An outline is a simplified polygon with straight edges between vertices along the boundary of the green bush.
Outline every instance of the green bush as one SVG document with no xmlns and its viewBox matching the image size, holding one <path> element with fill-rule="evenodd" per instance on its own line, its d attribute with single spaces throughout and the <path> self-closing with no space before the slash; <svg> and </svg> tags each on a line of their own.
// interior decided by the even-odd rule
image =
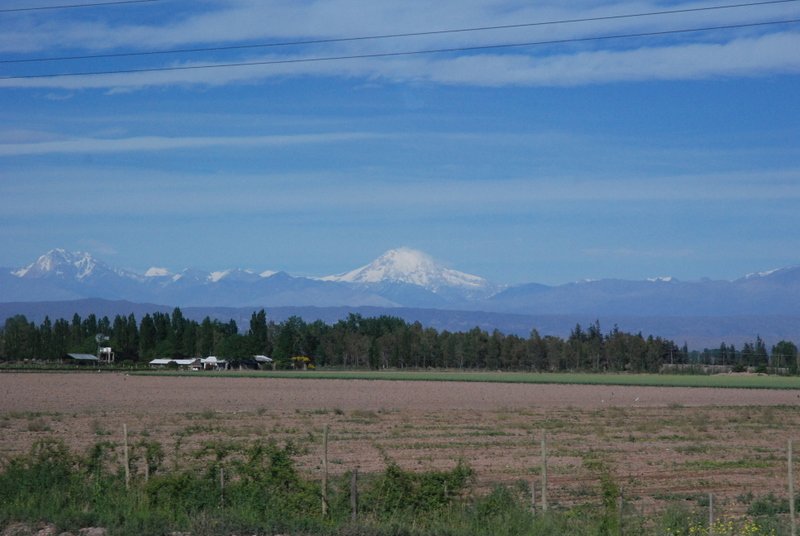
<svg viewBox="0 0 800 536">
<path fill-rule="evenodd" d="M 14 522 L 52 522 L 62 530 L 76 531 L 82 527 L 103 526 L 112 536 L 188 532 L 195 536 L 226 534 L 277 534 L 363 536 L 468 536 L 487 533 L 496 536 L 594 536 L 618 534 L 620 519 L 616 501 L 619 490 L 607 472 L 600 473 L 600 503 L 561 509 L 556 504 L 546 513 L 530 511 L 530 491 L 526 482 L 493 488 L 489 494 L 472 494 L 473 470 L 462 461 L 449 471 L 410 472 L 391 462 L 378 475 L 363 475 L 359 481 L 360 509 L 358 522 L 350 522 L 349 474 L 331 479 L 329 516 L 322 518 L 321 489 L 315 479 L 300 475 L 295 466 L 296 449 L 290 444 L 282 447 L 273 442 L 206 444 L 179 469 L 164 471 L 160 464 L 164 454 L 159 444 L 147 441 L 133 444 L 131 489 L 126 489 L 124 471 L 119 462 L 119 445 L 106 441 L 95 444 L 83 457 L 73 453 L 60 441 L 47 439 L 36 442 L 28 453 L 7 460 L 0 471 L 0 528 Z M 633 513 L 623 516 L 625 534 L 686 535 L 701 521 L 698 513 L 682 507 L 668 509 L 662 517 L 646 520 Z M 769 494 L 753 501 L 749 511 L 764 534 L 770 534 L 770 527 L 780 527 L 787 502 Z M 149 468 L 149 481 L 134 471 L 147 463 Z M 225 490 L 220 487 L 220 468 L 225 470 Z"/>
<path fill-rule="evenodd" d="M 450 505 L 465 489 L 472 479 L 473 471 L 464 462 L 460 461 L 451 471 L 435 471 L 424 473 L 416 473 L 401 469 L 395 462 L 390 462 L 383 474 L 376 479 L 369 490 L 363 494 L 364 511 L 382 514 L 392 514 L 405 511 L 419 513 L 440 509 Z"/>
</svg>

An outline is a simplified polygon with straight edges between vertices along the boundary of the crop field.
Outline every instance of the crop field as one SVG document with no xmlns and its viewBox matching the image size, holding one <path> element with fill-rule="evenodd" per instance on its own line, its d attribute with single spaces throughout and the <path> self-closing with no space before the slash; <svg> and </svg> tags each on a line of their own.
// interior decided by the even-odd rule
<svg viewBox="0 0 800 536">
<path fill-rule="evenodd" d="M 121 445 L 124 424 L 131 442 L 156 441 L 164 445 L 166 465 L 188 464 L 211 446 L 228 448 L 268 439 L 297 446 L 299 470 L 311 478 L 321 475 L 322 430 L 329 426 L 329 466 L 334 476 L 356 469 L 363 475 L 382 471 L 390 460 L 411 471 L 450 470 L 462 459 L 475 471 L 475 492 L 489 491 L 494 484 L 537 485 L 541 470 L 541 437 L 547 434 L 549 501 L 555 508 L 600 503 L 602 483 L 611 480 L 621 491 L 627 508 L 648 516 L 676 503 L 702 510 L 712 492 L 718 512 L 741 516 L 761 501 L 786 494 L 786 440 L 800 437 L 800 390 L 647 386 L 421 381 L 370 381 L 249 377 L 132 375 L 88 372 L 78 374 L 0 373 L 0 459 L 26 452 L 37 439 L 54 436 L 81 453 L 100 441 Z"/>
<path fill-rule="evenodd" d="M 339 379 L 362 380 L 407 381 L 428 381 L 500 383 L 550 384 L 605 385 L 630 385 L 639 386 L 744 388 L 765 389 L 800 389 L 800 376 L 770 376 L 763 374 L 723 374 L 713 375 L 691 374 L 663 374 L 581 373 L 574 372 L 564 373 L 545 373 L 465 371 L 393 371 L 246 371 L 242 372 L 228 371 L 222 373 L 224 377 L 275 378 L 296 379 Z M 196 376 L 195 372 L 177 371 L 144 371 L 135 374 L 166 376 Z"/>
</svg>

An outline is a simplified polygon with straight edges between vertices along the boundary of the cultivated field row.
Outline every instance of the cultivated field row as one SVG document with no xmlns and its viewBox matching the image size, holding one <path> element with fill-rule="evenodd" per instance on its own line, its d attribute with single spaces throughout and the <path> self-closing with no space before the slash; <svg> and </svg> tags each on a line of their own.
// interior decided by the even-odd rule
<svg viewBox="0 0 800 536">
<path fill-rule="evenodd" d="M 0 374 L 0 456 L 24 453 L 37 438 L 57 437 L 80 452 L 103 440 L 121 445 L 123 424 L 127 426 L 131 443 L 154 440 L 164 445 L 166 467 L 198 463 L 197 453 L 212 446 L 231 447 L 266 440 L 292 443 L 299 448 L 298 466 L 308 475 L 321 475 L 322 428 L 329 426 L 329 466 L 334 476 L 357 468 L 362 475 L 382 471 L 389 459 L 410 470 L 452 469 L 460 458 L 475 470 L 478 489 L 488 490 L 494 483 L 538 483 L 541 471 L 540 436 L 547 433 L 549 492 L 552 504 L 566 506 L 600 501 L 601 479 L 609 477 L 620 487 L 629 507 L 647 514 L 677 500 L 700 507 L 712 492 L 721 511 L 741 514 L 759 497 L 785 494 L 785 451 L 788 438 L 799 438 L 798 393 L 793 391 L 558 385 L 518 385 L 471 383 L 292 380 L 204 377 L 150 377 L 91 373 L 83 374 Z"/>
</svg>

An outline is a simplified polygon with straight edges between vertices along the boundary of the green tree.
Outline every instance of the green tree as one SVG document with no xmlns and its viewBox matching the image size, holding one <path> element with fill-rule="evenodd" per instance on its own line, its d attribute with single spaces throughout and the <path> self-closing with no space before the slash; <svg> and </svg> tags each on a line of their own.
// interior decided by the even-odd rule
<svg viewBox="0 0 800 536">
<path fill-rule="evenodd" d="M 85 336 L 84 335 L 81 317 L 76 312 L 73 316 L 70 328 L 70 349 L 73 351 L 81 351 Z"/>
<path fill-rule="evenodd" d="M 176 358 L 185 357 L 186 355 L 183 350 L 184 338 L 184 334 L 186 327 L 186 323 L 181 310 L 177 307 L 175 307 L 172 313 L 170 324 L 171 329 L 169 338 L 171 338 L 173 350 L 171 355 Z"/>
<path fill-rule="evenodd" d="M 155 357 L 156 341 L 156 327 L 150 314 L 145 314 L 141 321 L 139 341 L 139 354 L 142 360 L 148 360 Z"/>
<path fill-rule="evenodd" d="M 276 340 L 273 357 L 284 365 L 288 364 L 291 357 L 297 355 L 306 355 L 305 349 L 301 347 L 302 335 L 305 327 L 305 323 L 299 316 L 291 316 L 280 325 L 280 329 Z"/>
<path fill-rule="evenodd" d="M 215 332 L 214 325 L 209 317 L 207 315 L 200 325 L 198 336 L 199 344 L 198 350 L 201 356 L 209 356 L 214 352 Z"/>
<path fill-rule="evenodd" d="M 797 374 L 800 367 L 798 367 L 798 348 L 793 342 L 782 340 L 773 346 L 771 354 L 772 358 L 772 362 L 774 366 L 783 366 L 788 367 L 790 374 Z"/>
<path fill-rule="evenodd" d="M 16 315 L 6 319 L 3 329 L 2 336 L 2 350 L 0 353 L 6 359 L 30 359 L 35 357 L 33 353 L 34 339 L 34 331 L 24 315 Z"/>
<path fill-rule="evenodd" d="M 40 356 L 45 359 L 56 359 L 59 357 L 53 343 L 53 337 L 52 324 L 49 316 L 45 316 L 45 318 L 39 329 L 40 336 L 41 352 Z"/>
<path fill-rule="evenodd" d="M 257 312 L 253 312 L 250 321 L 250 327 L 248 335 L 250 339 L 251 347 L 251 353 L 255 355 L 269 355 L 268 350 L 268 330 L 266 313 L 263 308 Z"/>
</svg>

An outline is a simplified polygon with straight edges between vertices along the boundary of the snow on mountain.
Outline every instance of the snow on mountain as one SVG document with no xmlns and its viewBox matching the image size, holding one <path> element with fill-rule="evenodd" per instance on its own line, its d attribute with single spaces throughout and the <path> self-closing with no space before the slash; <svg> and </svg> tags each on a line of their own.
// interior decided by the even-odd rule
<svg viewBox="0 0 800 536">
<path fill-rule="evenodd" d="M 145 277 L 166 277 L 172 275 L 168 269 L 160 267 L 151 267 L 144 273 Z"/>
<path fill-rule="evenodd" d="M 787 279 L 791 279 L 800 280 L 800 265 L 796 265 L 794 266 L 784 267 L 760 272 L 747 274 L 746 276 L 738 281 L 768 280 Z"/>
<path fill-rule="evenodd" d="M 191 284 L 201 284 L 205 282 L 209 279 L 210 275 L 209 273 L 204 271 L 190 268 L 187 268 L 171 277 L 171 282 L 176 283 L 180 282 L 182 285 Z"/>
<path fill-rule="evenodd" d="M 767 277 L 781 270 L 782 269 L 771 269 L 773 270 L 761 271 L 762 272 L 749 273 L 745 275 L 744 279 L 751 279 Z"/>
<path fill-rule="evenodd" d="M 208 277 L 209 281 L 214 282 L 218 282 L 227 276 L 231 271 L 232 270 L 226 270 L 222 271 L 215 271 L 210 273 Z"/>
<path fill-rule="evenodd" d="M 40 256 L 34 263 L 11 273 L 17 277 L 34 279 L 45 278 L 56 278 L 80 281 L 87 280 L 93 276 L 104 275 L 111 273 L 124 277 L 137 278 L 136 274 L 111 268 L 101 262 L 94 259 L 88 252 L 69 252 L 58 247 Z"/>
<path fill-rule="evenodd" d="M 45 301 L 85 298 L 98 298 L 177 305 L 232 306 L 276 306 L 281 305 L 331 307 L 371 306 L 471 310 L 524 314 L 564 314 L 658 316 L 707 315 L 800 314 L 800 266 L 779 269 L 731 281 L 704 280 L 683 282 L 667 277 L 641 281 L 608 279 L 551 286 L 532 284 L 501 288 L 480 277 L 448 268 L 422 252 L 408 248 L 389 250 L 371 263 L 350 272 L 316 279 L 290 276 L 284 272 L 233 269 L 211 272 L 189 268 L 173 274 L 165 268 L 152 267 L 143 275 L 113 268 L 95 259 L 87 253 L 53 249 L 23 268 L 0 270 L 0 302 Z"/>
<path fill-rule="evenodd" d="M 258 280 L 262 277 L 251 270 L 244 269 L 229 269 L 222 271 L 215 271 L 210 273 L 207 280 L 212 283 L 218 283 L 222 281 L 231 282 L 253 282 Z"/>
<path fill-rule="evenodd" d="M 430 256 L 420 251 L 407 248 L 399 248 L 388 251 L 369 264 L 344 274 L 328 276 L 320 278 L 325 281 L 371 284 L 386 283 L 399 283 L 419 286 L 433 292 L 438 292 L 445 288 L 457 288 L 465 290 L 482 290 L 491 287 L 490 283 L 483 278 L 448 268 L 438 263 Z"/>
</svg>

